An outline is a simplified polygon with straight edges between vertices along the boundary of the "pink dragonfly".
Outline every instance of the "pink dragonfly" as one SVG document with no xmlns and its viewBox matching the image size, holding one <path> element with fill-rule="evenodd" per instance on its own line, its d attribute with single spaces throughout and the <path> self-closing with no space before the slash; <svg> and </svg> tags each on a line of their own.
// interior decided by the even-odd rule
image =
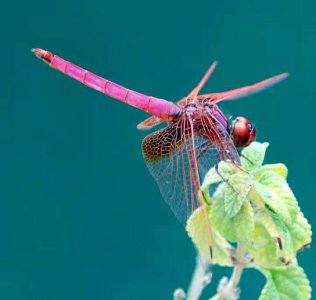
<svg viewBox="0 0 316 300">
<path fill-rule="evenodd" d="M 213 63 L 197 86 L 185 97 L 175 103 L 136 92 L 125 88 L 108 80 L 104 79 L 49 52 L 41 49 L 31 50 L 40 58 L 54 68 L 90 87 L 116 99 L 138 108 L 153 115 L 138 125 L 138 129 L 146 130 L 166 121 L 168 126 L 145 137 L 142 146 L 144 159 L 151 173 L 157 182 L 163 197 L 179 220 L 184 224 L 196 208 L 203 207 L 203 202 L 199 196 L 201 180 L 210 168 L 217 165 L 221 160 L 230 160 L 238 167 L 240 160 L 237 148 L 247 146 L 255 139 L 256 131 L 253 125 L 245 118 L 239 117 L 230 125 L 228 119 L 216 104 L 225 100 L 232 100 L 249 95 L 262 90 L 286 78 L 289 74 L 283 73 L 252 85 L 223 92 L 199 95 L 200 91 L 216 67 L 216 62 Z M 209 228 L 208 239 L 211 257 L 212 255 L 212 234 Z M 210 228 L 205 212 L 205 221 Z"/>
</svg>

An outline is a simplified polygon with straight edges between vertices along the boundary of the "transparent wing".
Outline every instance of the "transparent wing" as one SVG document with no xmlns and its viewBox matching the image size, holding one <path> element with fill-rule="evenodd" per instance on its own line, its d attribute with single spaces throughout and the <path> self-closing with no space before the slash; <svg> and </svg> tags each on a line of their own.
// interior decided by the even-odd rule
<svg viewBox="0 0 316 300">
<path fill-rule="evenodd" d="M 200 206 L 198 198 L 200 183 L 207 171 L 221 160 L 225 159 L 229 159 L 239 164 L 239 157 L 237 151 L 225 128 L 210 116 L 199 120 L 195 120 L 194 125 L 187 120 L 183 120 L 169 126 L 148 136 L 144 139 L 142 147 L 145 161 L 151 173 L 157 182 L 163 197 L 181 223 L 185 224 L 187 220 L 195 209 Z"/>
<path fill-rule="evenodd" d="M 148 130 L 164 122 L 163 120 L 155 116 L 151 116 L 143 121 L 137 125 L 137 129 L 142 130 Z"/>
<path fill-rule="evenodd" d="M 235 100 L 244 97 L 249 96 L 255 93 L 257 93 L 272 86 L 288 77 L 289 75 L 288 73 L 284 73 L 279 75 L 278 75 L 259 82 L 249 86 L 239 88 L 224 92 L 214 93 L 207 94 L 198 96 L 198 99 L 205 100 L 209 99 L 210 100 L 215 103 L 217 103 L 226 100 Z"/>
<path fill-rule="evenodd" d="M 212 63 L 212 64 L 207 71 L 201 80 L 195 88 L 191 91 L 187 97 L 190 100 L 195 99 L 199 93 L 200 91 L 208 80 L 209 78 L 213 73 L 217 65 L 217 61 L 216 61 Z"/>
<path fill-rule="evenodd" d="M 200 91 L 214 71 L 217 65 L 216 61 L 212 63 L 212 64 L 207 71 L 197 86 L 191 91 L 187 97 L 183 98 L 176 103 L 181 105 L 189 99 L 190 100 L 195 99 Z M 162 123 L 164 121 L 159 118 L 154 116 L 151 116 L 143 121 L 136 126 L 140 130 L 148 130 Z"/>
<path fill-rule="evenodd" d="M 200 82 L 190 93 L 187 97 L 183 98 L 176 103 L 182 106 L 187 100 L 191 100 L 197 97 L 198 100 L 202 101 L 209 100 L 216 103 L 226 100 L 234 100 L 254 94 L 266 89 L 283 80 L 290 75 L 285 73 L 278 75 L 248 86 L 239 88 L 224 92 L 212 93 L 197 96 L 199 92 L 215 69 L 218 62 L 214 62 L 208 70 Z M 152 116 L 137 125 L 137 128 L 141 130 L 148 130 L 160 124 L 164 121 L 159 118 L 154 116 Z"/>
</svg>

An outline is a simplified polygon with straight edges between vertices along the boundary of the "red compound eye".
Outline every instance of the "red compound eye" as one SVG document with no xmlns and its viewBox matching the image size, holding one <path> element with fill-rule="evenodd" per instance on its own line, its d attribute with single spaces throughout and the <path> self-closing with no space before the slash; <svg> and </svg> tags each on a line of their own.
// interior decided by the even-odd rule
<svg viewBox="0 0 316 300">
<path fill-rule="evenodd" d="M 249 122 L 249 120 L 243 117 L 237 117 L 233 124 L 232 129 L 232 134 L 234 142 L 236 147 L 243 147 L 248 146 L 251 142 L 255 140 L 256 134 L 256 130 L 254 126 Z"/>
</svg>

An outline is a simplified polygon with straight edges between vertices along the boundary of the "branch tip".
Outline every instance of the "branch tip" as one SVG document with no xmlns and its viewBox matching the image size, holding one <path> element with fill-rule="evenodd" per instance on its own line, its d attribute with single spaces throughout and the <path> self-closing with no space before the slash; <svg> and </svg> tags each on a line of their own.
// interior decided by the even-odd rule
<svg viewBox="0 0 316 300">
<path fill-rule="evenodd" d="M 186 295 L 183 289 L 181 288 L 179 288 L 175 290 L 173 294 L 173 299 L 176 300 L 181 300 L 185 298 L 186 296 Z"/>
</svg>

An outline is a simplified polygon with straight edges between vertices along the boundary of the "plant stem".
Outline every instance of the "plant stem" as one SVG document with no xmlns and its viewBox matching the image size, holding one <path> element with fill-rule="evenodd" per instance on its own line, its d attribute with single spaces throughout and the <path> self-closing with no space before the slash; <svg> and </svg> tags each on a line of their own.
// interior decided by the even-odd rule
<svg viewBox="0 0 316 300">
<path fill-rule="evenodd" d="M 239 297 L 239 291 L 237 287 L 239 283 L 244 267 L 245 269 L 244 258 L 244 249 L 243 245 L 239 244 L 238 243 L 237 250 L 237 262 L 235 266 L 229 282 L 221 285 L 220 283 L 217 294 L 210 299 L 211 300 L 237 300 Z"/>
<path fill-rule="evenodd" d="M 196 266 L 191 281 L 186 299 L 194 300 L 198 300 L 204 288 L 210 283 L 212 274 L 208 272 L 208 270 L 209 264 L 202 258 L 203 257 L 197 256 L 196 262 Z"/>
</svg>

